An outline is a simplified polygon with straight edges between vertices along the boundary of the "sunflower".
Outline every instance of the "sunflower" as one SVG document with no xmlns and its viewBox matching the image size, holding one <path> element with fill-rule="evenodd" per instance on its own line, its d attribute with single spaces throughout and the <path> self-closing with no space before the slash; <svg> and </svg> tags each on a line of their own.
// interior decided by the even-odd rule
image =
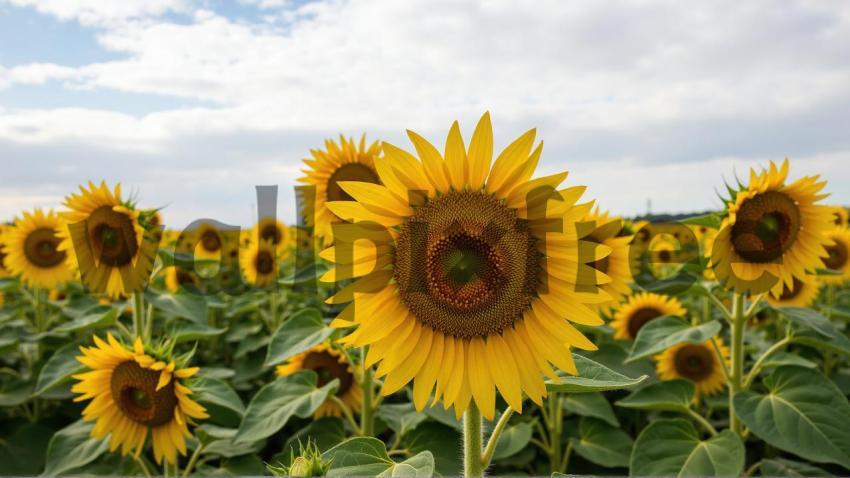
<svg viewBox="0 0 850 478">
<path fill-rule="evenodd" d="M 840 228 L 848 228 L 848 216 L 850 216 L 850 212 L 846 208 L 842 206 L 835 206 L 832 208 L 833 214 L 833 220 L 835 227 Z"/>
<path fill-rule="evenodd" d="M 783 286 L 783 291 L 777 298 L 769 294 L 766 296 L 766 300 L 774 307 L 808 307 L 818 295 L 820 283 L 818 277 L 814 276 L 808 276 L 804 282 L 797 278 L 793 278 L 792 287 Z M 825 276 L 819 278 L 822 280 Z"/>
<path fill-rule="evenodd" d="M 188 379 L 198 372 L 198 367 L 181 368 L 173 361 L 148 353 L 141 339 L 137 338 L 132 349 L 120 343 L 110 333 L 105 341 L 94 335 L 94 347 L 81 347 L 82 355 L 76 359 L 91 370 L 73 376 L 78 382 L 73 385 L 72 392 L 80 394 L 74 401 L 92 400 L 83 411 L 83 418 L 88 421 L 97 420 L 91 433 L 94 438 L 102 438 L 111 433 L 109 444 L 110 451 L 115 451 L 120 445 L 122 456 L 132 452 L 138 455 L 142 451 L 149 431 L 151 432 L 154 455 L 158 464 L 165 458 L 168 463 L 176 463 L 176 453 L 186 454 L 185 437 L 191 437 L 188 427 L 190 420 L 208 418 L 206 410 L 190 398 L 192 391 Z"/>
<path fill-rule="evenodd" d="M 345 355 L 326 344 L 319 344 L 308 350 L 292 357 L 284 363 L 276 367 L 276 374 L 280 377 L 287 376 L 301 370 L 313 370 L 318 376 L 318 386 L 322 386 L 334 379 L 339 379 L 339 385 L 335 394 L 352 412 L 359 412 L 362 406 L 362 389 L 358 386 L 354 372 Z M 315 418 L 326 416 L 342 416 L 342 410 L 335 400 L 328 398 L 314 413 Z"/>
<path fill-rule="evenodd" d="M 194 238 L 196 239 L 194 257 L 205 260 L 219 260 L 224 252 L 227 242 L 223 233 L 212 224 L 207 222 L 202 222 L 196 230 Z"/>
<path fill-rule="evenodd" d="M 45 212 L 39 208 L 31 212 L 24 212 L 23 217 L 17 220 L 14 226 L 3 234 L 2 239 L 6 256 L 5 265 L 11 274 L 20 276 L 23 283 L 34 287 L 51 288 L 68 281 L 73 277 L 73 270 L 69 264 L 68 255 L 65 251 L 58 248 L 61 241 L 57 234 L 60 227 L 60 219 L 51 209 Z"/>
<path fill-rule="evenodd" d="M 165 282 L 167 290 L 172 293 L 176 293 L 182 288 L 190 287 L 195 288 L 200 287 L 201 283 L 199 276 L 192 271 L 176 266 L 170 266 L 165 269 Z"/>
<path fill-rule="evenodd" d="M 821 280 L 826 283 L 842 283 L 850 280 L 850 229 L 842 228 L 836 228 L 827 232 L 826 236 L 833 241 L 833 244 L 825 247 L 829 257 L 823 259 L 823 267 L 842 273 L 839 275 L 828 275 L 820 276 Z"/>
<path fill-rule="evenodd" d="M 381 150 L 377 140 L 367 147 L 364 133 L 357 146 L 352 138 L 347 139 L 340 134 L 339 144 L 330 138 L 325 141 L 325 150 L 311 150 L 312 158 L 303 160 L 307 167 L 301 171 L 306 175 L 299 178 L 298 183 L 315 186 L 315 195 L 310 206 L 304 212 L 306 225 L 313 228 L 317 237 L 329 241 L 332 224 L 339 221 L 325 205 L 331 201 L 350 201 L 354 198 L 340 186 L 340 182 L 353 181 L 380 184 L 381 180 L 374 162 Z M 305 196 L 302 200 L 310 200 Z"/>
<path fill-rule="evenodd" d="M 637 336 L 639 330 L 648 322 L 661 316 L 683 316 L 687 314 L 686 310 L 675 297 L 646 292 L 641 292 L 631 296 L 628 301 L 619 307 L 611 324 L 615 331 L 615 338 L 627 340 L 634 340 Z"/>
<path fill-rule="evenodd" d="M 357 237 L 371 237 L 372 245 L 335 233 L 336 244 L 321 253 L 335 266 L 320 278 L 325 282 L 356 280 L 328 300 L 331 304 L 353 301 L 331 325 L 337 327 L 358 326 L 342 341 L 357 346 L 369 346 L 366 367 L 380 362 L 375 375 L 384 378 L 381 393 L 388 396 L 413 380 L 414 405 L 421 411 L 431 395 L 460 416 L 473 400 L 487 419 L 494 417 L 496 388 L 514 410 L 521 412 L 523 392 L 538 405 L 546 394 L 543 375 L 559 380 L 549 363 L 568 373 L 577 373 L 570 349 L 596 350 L 596 346 L 570 323 L 594 326 L 604 323 L 593 307 L 611 300 L 597 285 L 611 280 L 587 263 L 602 260 L 611 249 L 585 240 L 590 232 L 576 224 L 594 207 L 592 203 L 576 205 L 585 187 L 556 190 L 566 172 L 531 180 L 543 147 L 532 148 L 536 132 L 530 129 L 506 148 L 491 166 L 493 140 L 489 114 L 482 116 L 467 149 L 455 121 L 447 136 L 445 155 L 416 133 L 408 132 L 420 158 L 387 143 L 382 143 L 383 157 L 374 159 L 381 183 L 342 181 L 338 186 L 355 201 L 332 201 L 326 204 L 333 213 L 346 221 L 366 221 Z M 590 258 L 578 251 L 595 251 Z M 376 230 L 375 223 L 388 229 Z"/>
<path fill-rule="evenodd" d="M 67 252 L 71 263 L 79 269 L 84 284 L 97 292 L 104 292 L 111 296 L 116 297 L 143 290 L 152 270 L 157 247 L 156 239 L 150 234 L 146 234 L 146 225 L 139 221 L 140 213 L 132 202 L 123 200 L 119 183 L 111 192 L 104 181 L 98 187 L 89 181 L 87 189 L 81 185 L 79 194 L 71 194 L 65 198 L 65 205 L 70 211 L 59 213 L 63 223 L 58 235 L 63 240 L 57 249 Z"/>
<path fill-rule="evenodd" d="M 710 340 L 700 343 L 680 343 L 669 348 L 656 357 L 658 375 L 662 380 L 687 379 L 694 383 L 696 387 L 696 397 L 715 395 L 724 389 L 726 381 L 723 369 L 723 364 Z M 729 361 L 729 350 L 723 343 L 722 339 L 717 336 L 716 341 L 724 362 L 728 367 Z"/>
<path fill-rule="evenodd" d="M 582 220 L 592 224 L 593 230 L 585 240 L 611 248 L 610 255 L 588 264 L 610 277 L 612 281 L 600 287 L 611 296 L 611 303 L 599 305 L 608 308 L 620 302 L 620 300 L 630 293 L 629 285 L 632 280 L 629 258 L 630 244 L 633 238 L 632 234 L 624 233 L 624 224 L 622 219 L 618 217 L 609 217 L 608 212 L 601 212 L 596 208 Z"/>
<path fill-rule="evenodd" d="M 4 237 L 8 232 L 11 227 L 5 224 L 0 224 L 0 278 L 4 278 L 11 275 L 5 264 L 6 253 L 4 243 Z"/>
<path fill-rule="evenodd" d="M 785 287 L 792 287 L 794 277 L 804 281 L 807 273 L 822 266 L 821 259 L 828 256 L 824 247 L 830 243 L 825 233 L 833 224 L 832 209 L 816 203 L 827 196 L 818 192 L 827 184 L 817 176 L 805 177 L 786 185 L 789 164 L 787 158 L 779 169 L 772 161 L 769 170 L 751 171 L 748 188 L 737 193 L 732 201 L 728 203 L 728 214 L 724 219 L 712 249 L 711 264 L 719 281 L 739 293 L 760 293 L 769 290 L 777 298 Z"/>
<path fill-rule="evenodd" d="M 258 287 L 263 287 L 272 285 L 278 276 L 279 270 L 279 258 L 275 246 L 269 241 L 252 241 L 248 247 L 243 248 L 240 258 L 240 262 L 244 276 L 249 283 Z"/>
</svg>

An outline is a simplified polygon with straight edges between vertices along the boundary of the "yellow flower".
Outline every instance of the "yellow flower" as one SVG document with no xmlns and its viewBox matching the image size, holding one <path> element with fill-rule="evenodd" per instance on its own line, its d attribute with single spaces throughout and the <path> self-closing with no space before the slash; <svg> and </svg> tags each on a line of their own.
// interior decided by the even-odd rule
<svg viewBox="0 0 850 478">
<path fill-rule="evenodd" d="M 661 316 L 676 316 L 683 317 L 688 313 L 677 298 L 648 292 L 641 292 L 631 296 L 628 301 L 619 307 L 611 324 L 615 331 L 615 338 L 627 340 L 634 340 L 639 330 L 648 322 Z"/>
<path fill-rule="evenodd" d="M 456 121 L 449 131 L 444 154 L 416 133 L 408 132 L 420 158 L 385 142 L 382 157 L 374 160 L 381 184 L 347 181 L 337 183 L 354 201 L 329 201 L 327 207 L 345 221 L 367 221 L 353 237 L 334 233 L 335 245 L 320 254 L 335 266 L 320 278 L 325 282 L 354 280 L 328 301 L 332 304 L 353 301 L 331 325 L 337 327 L 358 326 L 343 342 L 359 347 L 368 345 L 367 367 L 380 362 L 375 375 L 383 380 L 382 395 L 392 394 L 413 380 L 414 405 L 421 411 L 434 391 L 434 399 L 461 416 L 473 399 L 486 419 L 494 417 L 496 389 L 512 408 L 521 413 L 523 393 L 538 405 L 546 394 L 543 375 L 559 380 L 550 363 L 568 373 L 577 373 L 570 349 L 596 350 L 596 346 L 572 325 L 602 325 L 594 305 L 610 301 L 610 296 L 597 286 L 611 279 L 586 263 L 604 259 L 612 250 L 585 240 L 591 231 L 579 231 L 576 223 L 592 209 L 593 203 L 578 205 L 584 186 L 557 190 L 566 172 L 531 180 L 543 147 L 532 148 L 536 132 L 532 129 L 513 142 L 492 162 L 493 140 L 489 114 L 483 115 L 466 148 Z M 362 232 L 374 241 L 353 241 Z M 579 250 L 596 252 L 592 257 L 579 256 Z M 374 227 L 375 223 L 389 229 L 385 232 Z"/>
<path fill-rule="evenodd" d="M 177 293 L 182 288 L 189 286 L 197 288 L 201 285 L 200 277 L 192 271 L 186 270 L 180 267 L 174 266 L 170 266 L 165 269 L 165 282 L 167 290 L 172 293 Z"/>
<path fill-rule="evenodd" d="M 833 220 L 835 227 L 840 228 L 848 228 L 848 216 L 850 216 L 850 212 L 846 208 L 842 206 L 835 206 L 832 208 L 833 214 Z"/>
<path fill-rule="evenodd" d="M 713 395 L 722 391 L 726 383 L 723 366 L 710 340 L 699 344 L 681 343 L 673 346 L 663 352 L 656 357 L 658 375 L 662 380 L 687 379 L 694 383 L 696 388 L 696 398 Z M 728 366 L 729 361 L 729 350 L 723 343 L 722 338 L 715 338 L 724 362 Z"/>
<path fill-rule="evenodd" d="M 714 242 L 711 261 L 715 273 L 719 281 L 739 293 L 761 293 L 769 290 L 777 298 L 785 287 L 792 287 L 793 279 L 807 280 L 807 273 L 822 266 L 821 259 L 828 256 L 824 248 L 830 243 L 824 233 L 833 225 L 832 209 L 817 203 L 827 196 L 818 192 L 827 184 L 816 176 L 802 178 L 787 185 L 788 161 L 784 160 L 780 169 L 771 161 L 770 169 L 759 172 L 751 170 L 748 188 L 736 194 L 735 201 L 728 203 L 728 213 Z"/>
<path fill-rule="evenodd" d="M 122 456 L 132 452 L 138 455 L 142 450 L 150 430 L 155 458 L 159 464 L 164 459 L 169 463 L 175 463 L 177 452 L 186 455 L 185 437 L 192 437 L 188 427 L 192 419 L 202 419 L 208 417 L 205 409 L 190 398 L 192 391 L 186 379 L 196 374 L 199 368 L 179 368 L 173 360 L 161 359 L 147 353 L 141 339 L 137 339 L 132 349 L 126 347 L 109 334 L 106 342 L 94 335 L 95 347 L 81 347 L 82 355 L 76 359 L 90 370 L 73 376 L 78 382 L 73 385 L 72 391 L 80 395 L 74 401 L 92 400 L 83 411 L 83 418 L 88 421 L 96 421 L 91 433 L 94 438 L 103 438 L 110 434 L 109 443 L 110 451 L 115 451 L 120 445 Z"/>
<path fill-rule="evenodd" d="M 374 160 L 379 156 L 380 148 L 377 141 L 366 147 L 365 133 L 357 146 L 352 138 L 347 139 L 340 134 L 339 144 L 330 138 L 325 141 L 325 150 L 311 150 L 312 158 L 303 160 L 307 167 L 301 171 L 306 175 L 298 179 L 299 183 L 315 186 L 315 198 L 303 197 L 302 201 L 312 201 L 312 212 L 307 208 L 304 219 L 308 227 L 313 227 L 317 238 L 329 240 L 331 233 L 331 225 L 339 221 L 325 205 L 331 201 L 349 201 L 353 199 L 339 184 L 345 181 L 354 181 L 381 184 Z"/>
<path fill-rule="evenodd" d="M 836 228 L 827 232 L 825 236 L 833 241 L 833 245 L 827 245 L 826 249 L 828 256 L 822 260 L 823 267 L 842 273 L 839 275 L 828 275 L 820 276 L 821 280 L 826 283 L 840 284 L 850 280 L 850 229 L 844 228 Z"/>
<path fill-rule="evenodd" d="M 14 227 L 9 228 L 2 236 L 2 244 L 6 255 L 4 264 L 11 274 L 20 276 L 23 283 L 34 287 L 51 288 L 68 281 L 73 277 L 73 271 L 65 251 L 59 249 L 60 239 L 57 234 L 60 226 L 59 217 L 51 210 L 45 212 L 39 208 L 31 212 L 24 212 L 22 218 L 16 221 Z"/>
<path fill-rule="evenodd" d="M 70 211 L 59 213 L 63 223 L 58 235 L 63 240 L 57 249 L 67 252 L 70 262 L 79 269 L 84 284 L 96 292 L 103 292 L 115 297 L 143 290 L 151 273 L 157 247 L 156 240 L 139 222 L 140 211 L 136 210 L 133 204 L 122 200 L 120 183 L 111 192 L 104 181 L 97 187 L 90 181 L 87 189 L 80 185 L 80 194 L 71 194 L 65 198 L 65 205 Z"/>
<path fill-rule="evenodd" d="M 10 273 L 5 264 L 6 253 L 5 248 L 3 244 L 4 240 L 3 239 L 8 232 L 11 226 L 4 224 L 0 224 L 0 278 L 8 277 Z"/>
<path fill-rule="evenodd" d="M 589 264 L 596 269 L 605 274 L 612 280 L 608 283 L 604 284 L 600 287 L 611 296 L 611 301 L 606 304 L 599 304 L 601 309 L 605 310 L 617 304 L 631 292 L 630 285 L 632 277 L 629 259 L 630 244 L 633 238 L 631 234 L 625 233 L 623 220 L 618 217 L 609 217 L 608 212 L 601 212 L 596 208 L 582 220 L 592 224 L 593 230 L 584 240 L 608 246 L 611 250 L 609 255 Z"/>
<path fill-rule="evenodd" d="M 310 349 L 292 357 L 283 364 L 276 367 L 277 376 L 287 376 L 301 370 L 312 370 L 318 374 L 318 386 L 322 386 L 334 379 L 339 379 L 339 386 L 334 394 L 353 412 L 359 412 L 362 406 L 362 390 L 358 385 L 354 372 L 344 354 L 325 344 L 320 344 Z M 329 398 L 313 413 L 315 418 L 326 416 L 342 416 L 342 408 L 333 400 Z"/>
<path fill-rule="evenodd" d="M 794 277 L 792 287 L 783 286 L 783 292 L 777 297 L 767 294 L 766 299 L 773 307 L 809 307 L 818 295 L 820 285 L 818 278 L 814 276 L 809 276 L 806 281 L 802 281 Z"/>
<path fill-rule="evenodd" d="M 250 242 L 248 247 L 242 249 L 242 253 L 240 258 L 240 262 L 245 279 L 251 284 L 260 287 L 270 286 L 277 279 L 280 268 L 279 259 L 276 248 L 270 241 Z"/>
</svg>

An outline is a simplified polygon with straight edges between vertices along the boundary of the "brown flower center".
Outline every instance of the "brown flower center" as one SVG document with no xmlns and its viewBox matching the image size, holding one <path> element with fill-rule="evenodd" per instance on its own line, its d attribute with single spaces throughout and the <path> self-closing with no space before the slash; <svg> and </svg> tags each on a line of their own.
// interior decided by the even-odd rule
<svg viewBox="0 0 850 478">
<path fill-rule="evenodd" d="M 271 223 L 264 226 L 260 229 L 259 234 L 261 241 L 270 241 L 274 245 L 278 245 L 282 239 L 282 235 L 279 229 L 276 224 Z"/>
<path fill-rule="evenodd" d="M 766 263 L 780 258 L 795 242 L 800 229 L 801 221 L 800 212 L 795 202 L 788 195 L 775 191 L 767 191 L 745 201 L 741 206 L 737 214 L 736 222 L 732 229 L 731 234 L 733 246 L 738 255 L 750 262 L 757 263 Z"/>
<path fill-rule="evenodd" d="M 215 230 L 211 229 L 207 229 L 202 233 L 200 241 L 201 244 L 204 249 L 209 252 L 214 252 L 219 251 L 222 245 L 221 237 L 219 235 Z"/>
<path fill-rule="evenodd" d="M 467 339 L 500 333 L 522 317 L 536 295 L 540 270 L 540 254 L 537 250 L 537 242 L 528 228 L 528 224 L 493 196 L 477 192 L 451 192 L 416 208 L 416 213 L 404 223 L 397 241 L 394 275 L 403 301 L 420 322 L 448 335 Z"/>
<path fill-rule="evenodd" d="M 342 181 L 353 181 L 366 182 L 376 184 L 380 183 L 379 177 L 371 167 L 361 163 L 347 163 L 336 169 L 327 182 L 326 201 L 351 201 L 355 199 L 347 193 L 337 184 Z"/>
<path fill-rule="evenodd" d="M 672 255 L 670 250 L 664 249 L 665 250 L 660 250 L 658 253 L 658 258 L 660 262 L 664 263 L 668 263 L 671 261 Z"/>
<path fill-rule="evenodd" d="M 823 263 L 826 268 L 834 270 L 840 270 L 847 264 L 848 258 L 848 248 L 846 244 L 836 239 L 834 245 L 824 247 L 828 253 L 828 257 L 823 259 Z"/>
<path fill-rule="evenodd" d="M 255 257 L 255 265 L 256 269 L 259 274 L 264 275 L 270 274 L 274 271 L 275 261 L 273 255 L 269 251 L 265 250 L 259 250 Z"/>
<path fill-rule="evenodd" d="M 139 246 L 137 242 L 135 229 L 131 218 L 124 214 L 113 210 L 112 206 L 101 206 L 91 213 L 86 223 L 88 235 L 91 241 L 95 258 L 111 267 L 120 267 L 130 264 L 138 251 Z"/>
<path fill-rule="evenodd" d="M 353 383 L 353 376 L 346 364 L 340 362 L 337 357 L 326 351 L 314 351 L 307 354 L 302 363 L 303 368 L 315 371 L 318 376 L 318 384 L 319 388 L 334 379 L 339 379 L 339 386 L 335 395 L 342 395 L 348 391 Z"/>
<path fill-rule="evenodd" d="M 200 281 L 197 276 L 193 273 L 178 267 L 176 274 L 177 283 L 181 286 L 190 285 L 198 285 Z"/>
<path fill-rule="evenodd" d="M 797 297 L 801 293 L 803 289 L 806 285 L 801 281 L 795 277 L 792 283 L 793 289 L 789 289 L 787 285 L 783 285 L 783 290 L 779 298 L 780 301 L 789 301 Z"/>
<path fill-rule="evenodd" d="M 156 388 L 161 372 L 151 370 L 143 368 L 134 361 L 125 361 L 116 366 L 112 373 L 111 384 L 111 391 L 113 400 L 126 417 L 140 424 L 152 427 L 163 425 L 173 419 L 175 409 L 178 405 L 178 401 L 174 391 L 174 380 L 157 392 Z"/>
<path fill-rule="evenodd" d="M 695 344 L 686 344 L 677 350 L 675 354 L 674 361 L 675 369 L 679 375 L 695 382 L 701 381 L 707 378 L 712 374 L 714 367 L 713 351 L 704 346 Z"/>
<path fill-rule="evenodd" d="M 636 310 L 631 316 L 628 321 L 628 332 L 632 339 L 636 338 L 639 331 L 645 324 L 652 320 L 662 316 L 662 312 L 656 308 L 650 307 L 646 307 Z"/>
<path fill-rule="evenodd" d="M 56 249 L 61 241 L 57 237 L 53 228 L 43 227 L 32 231 L 26 238 L 24 244 L 24 253 L 28 261 L 35 266 L 42 268 L 50 268 L 60 264 L 66 259 L 66 252 Z"/>
</svg>

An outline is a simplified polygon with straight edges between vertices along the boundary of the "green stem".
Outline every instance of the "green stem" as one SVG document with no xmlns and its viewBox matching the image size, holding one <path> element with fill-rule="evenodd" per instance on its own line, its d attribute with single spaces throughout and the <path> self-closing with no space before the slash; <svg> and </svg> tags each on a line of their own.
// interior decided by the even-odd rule
<svg viewBox="0 0 850 478">
<path fill-rule="evenodd" d="M 134 453 L 133 458 L 139 466 L 146 478 L 151 478 L 151 475 L 149 470 L 143 459 L 141 457 Z"/>
<path fill-rule="evenodd" d="M 746 318 L 744 311 L 744 297 L 740 294 L 735 293 L 733 297 L 731 341 L 731 360 L 729 406 L 729 418 L 730 428 L 741 437 L 741 424 L 736 415 L 734 404 L 734 399 L 737 393 L 741 391 L 742 387 L 743 369 L 743 331 Z"/>
<path fill-rule="evenodd" d="M 273 289 L 269 292 L 270 296 L 269 298 L 270 306 L 270 325 L 271 323 L 270 331 L 272 332 L 276 331 L 279 324 L 278 319 L 278 299 L 277 290 Z"/>
<path fill-rule="evenodd" d="M 464 429 L 463 437 L 464 457 L 464 478 L 476 478 L 483 477 L 484 467 L 482 461 L 482 421 L 480 412 L 475 402 L 471 400 L 469 406 L 465 412 L 463 421 Z"/>
<path fill-rule="evenodd" d="M 203 446 L 199 443 L 192 455 L 182 474 L 182 478 L 187 478 L 195 466 L 197 461 L 200 456 L 203 449 Z"/>
<path fill-rule="evenodd" d="M 485 469 L 490 464 L 499 439 L 514 411 L 512 408 L 508 407 L 503 413 L 494 428 L 488 440 L 482 456 L 482 464 Z"/>
<path fill-rule="evenodd" d="M 145 321 L 144 334 L 143 339 L 146 343 L 150 342 L 152 336 L 153 320 L 153 304 L 147 304 L 146 310 Z"/>
<path fill-rule="evenodd" d="M 42 289 L 36 286 L 33 290 L 34 307 L 35 319 L 35 327 L 37 334 L 45 331 L 44 311 L 43 306 L 43 298 Z"/>
<path fill-rule="evenodd" d="M 144 324 L 144 300 L 143 295 L 139 292 L 133 292 L 133 309 L 132 313 L 133 321 L 133 330 L 135 337 L 144 338 L 144 333 L 145 329 Z"/>
<path fill-rule="evenodd" d="M 702 416 L 700 414 L 689 408 L 688 407 L 688 412 L 689 416 L 699 423 L 705 430 L 709 432 L 712 436 L 717 434 L 716 429 Z"/>
<path fill-rule="evenodd" d="M 792 343 L 793 339 L 790 337 L 786 337 L 774 344 L 759 357 L 747 375 L 742 385 L 742 389 L 745 390 L 749 388 L 753 381 L 760 371 L 767 358 L 788 345 Z"/>
<path fill-rule="evenodd" d="M 363 400 L 361 412 L 361 418 L 360 431 L 363 436 L 372 436 L 374 433 L 374 393 L 372 380 L 373 376 L 372 368 L 366 366 L 367 348 L 363 348 L 361 358 L 362 369 L 361 382 Z"/>
<path fill-rule="evenodd" d="M 340 408 L 343 413 L 343 415 L 346 419 L 356 435 L 362 435 L 360 428 L 354 418 L 349 408 L 340 398 L 335 395 L 329 395 L 328 399 L 334 402 Z"/>
<path fill-rule="evenodd" d="M 561 398 L 557 393 L 552 393 L 547 400 L 548 413 L 546 414 L 548 434 L 549 434 L 550 451 L 549 455 L 550 461 L 550 473 L 554 473 L 559 472 L 562 457 L 561 434 L 561 423 L 559 410 L 561 406 Z"/>
</svg>

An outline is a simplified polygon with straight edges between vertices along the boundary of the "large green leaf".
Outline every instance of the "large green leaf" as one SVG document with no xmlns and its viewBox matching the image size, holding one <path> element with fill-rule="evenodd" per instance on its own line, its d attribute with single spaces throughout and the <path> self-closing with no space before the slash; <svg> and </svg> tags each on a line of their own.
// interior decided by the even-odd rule
<svg viewBox="0 0 850 478">
<path fill-rule="evenodd" d="M 699 476 L 739 476 L 743 470 L 745 458 L 745 449 L 737 435 L 730 430 L 725 430 L 706 440 L 701 440 L 697 431 L 690 422 L 682 419 L 666 419 L 653 422 L 643 430 L 635 442 L 630 461 L 630 476 L 676 476 L 680 477 Z"/>
<path fill-rule="evenodd" d="M 180 321 L 173 328 L 169 335 L 176 343 L 180 343 L 190 341 L 200 340 L 220 335 L 228 330 L 224 328 L 211 327 L 205 324 Z"/>
<path fill-rule="evenodd" d="M 720 322 L 715 320 L 707 322 L 698 326 L 693 326 L 679 317 L 666 316 L 651 320 L 640 329 L 631 350 L 627 361 L 630 362 L 655 355 L 672 346 L 683 342 L 694 343 L 702 343 L 719 333 L 722 327 Z"/>
<path fill-rule="evenodd" d="M 619 428 L 612 426 L 601 420 L 583 416 L 579 425 L 579 437 L 571 439 L 575 452 L 584 458 L 598 465 L 606 467 L 628 467 L 633 444 L 631 437 Z"/>
<path fill-rule="evenodd" d="M 0 475 L 7 476 L 21 476 L 36 475 L 40 473 L 44 467 L 45 451 L 51 438 L 55 431 L 43 423 L 15 422 L 6 418 L 0 430 Z"/>
<path fill-rule="evenodd" d="M 317 376 L 314 372 L 307 370 L 291 375 L 279 378 L 261 388 L 253 398 L 248 406 L 234 441 L 238 443 L 258 440 L 269 436 L 275 433 L 283 427 L 293 415 L 303 418 L 309 417 L 337 387 L 339 382 L 335 379 L 321 387 L 316 386 Z"/>
<path fill-rule="evenodd" d="M 196 435 L 204 445 L 203 455 L 215 455 L 228 458 L 256 453 L 263 449 L 267 441 L 263 439 L 254 441 L 242 442 L 235 442 L 235 437 L 238 429 L 221 427 L 208 423 L 204 423 L 195 429 Z"/>
<path fill-rule="evenodd" d="M 303 428 L 299 430 L 287 439 L 281 452 L 275 455 L 269 463 L 273 465 L 281 465 L 289 466 L 291 456 L 298 456 L 302 447 L 306 445 L 309 441 L 313 443 L 321 450 L 325 450 L 329 449 L 345 440 L 347 437 L 345 426 L 343 420 L 338 417 L 326 416 L 311 422 Z"/>
<path fill-rule="evenodd" d="M 459 451 L 462 442 L 460 432 L 452 426 L 430 421 L 426 421 L 404 436 L 403 444 L 412 453 L 419 453 L 426 450 L 432 452 L 435 462 L 435 471 L 444 476 L 459 476 L 463 469 L 462 457 Z M 442 410 L 442 406 L 434 407 Z"/>
<path fill-rule="evenodd" d="M 521 422 L 509 426 L 504 430 L 497 443 L 493 455 L 493 459 L 503 459 L 514 455 L 527 446 L 532 436 L 533 430 L 531 425 L 526 422 Z"/>
<path fill-rule="evenodd" d="M 378 408 L 376 416 L 386 423 L 394 432 L 402 436 L 417 426 L 428 417 L 426 414 L 417 412 L 412 403 L 404 403 L 400 404 L 385 404 Z"/>
<path fill-rule="evenodd" d="M 196 294 L 180 293 L 176 294 L 162 293 L 156 293 L 150 289 L 145 294 L 145 298 L 158 309 L 177 317 L 184 318 L 200 324 L 208 324 L 207 302 L 204 296 Z"/>
<path fill-rule="evenodd" d="M 67 472 L 83 466 L 95 460 L 108 449 L 108 440 L 94 439 L 90 435 L 94 422 L 86 422 L 79 420 L 56 433 L 50 441 L 47 451 L 44 475 L 53 476 Z"/>
<path fill-rule="evenodd" d="M 53 333 L 71 333 L 80 331 L 100 329 L 114 325 L 119 315 L 118 309 L 110 306 L 103 305 L 97 307 L 89 312 L 85 315 L 59 325 L 52 330 Z"/>
<path fill-rule="evenodd" d="M 827 338 L 833 339 L 837 338 L 841 334 L 831 322 L 828 318 L 812 309 L 795 307 L 783 307 L 779 309 L 781 314 L 796 325 L 808 328 Z"/>
<path fill-rule="evenodd" d="M 620 425 L 608 399 L 601 393 L 597 392 L 595 393 L 573 394 L 565 396 L 563 401 L 563 405 L 566 410 L 577 414 L 581 416 L 598 418 L 615 427 Z"/>
<path fill-rule="evenodd" d="M 245 410 L 244 404 L 238 395 L 228 383 L 222 380 L 208 377 L 204 377 L 199 386 L 195 388 L 194 399 L 206 407 L 211 421 L 232 426 L 236 426 L 244 416 Z"/>
<path fill-rule="evenodd" d="M 686 411 L 692 402 L 695 394 L 695 387 L 692 382 L 682 379 L 669 380 L 653 384 L 632 393 L 628 396 L 616 402 L 616 405 L 621 407 L 645 410 L 670 411 L 681 412 Z"/>
<path fill-rule="evenodd" d="M 424 451 L 400 463 L 394 462 L 387 453 L 384 443 L 376 438 L 368 437 L 356 437 L 348 440 L 324 452 L 322 456 L 323 460 L 330 463 L 330 468 L 326 476 L 332 477 L 345 476 L 394 476 L 431 477 L 434 471 L 434 459 L 430 452 Z"/>
<path fill-rule="evenodd" d="M 273 336 L 269 345 L 265 365 L 270 366 L 280 363 L 294 355 L 303 352 L 327 339 L 334 330 L 326 326 L 319 311 L 313 308 L 306 308 L 295 313 L 285 322 L 280 326 Z"/>
<path fill-rule="evenodd" d="M 738 393 L 734 400 L 736 413 L 742 421 L 757 436 L 773 446 L 812 461 L 839 464 L 850 470 L 850 406 L 846 398 L 832 382 L 818 371 L 795 366 L 778 367 L 763 383 L 769 391 L 765 394 L 748 391 Z"/>
<path fill-rule="evenodd" d="M 575 354 L 574 358 L 578 373 L 576 376 L 562 374 L 559 381 L 547 380 L 546 385 L 548 391 L 555 392 L 582 393 L 631 388 L 639 384 L 647 378 L 645 375 L 637 378 L 627 377 L 608 368 L 584 356 Z"/>
<path fill-rule="evenodd" d="M 38 377 L 33 395 L 38 396 L 52 389 L 61 384 L 71 380 L 71 375 L 81 372 L 86 368 L 75 359 L 80 353 L 77 343 L 70 343 L 63 346 L 53 353 L 42 368 Z"/>
<path fill-rule="evenodd" d="M 794 478 L 817 477 L 832 477 L 833 475 L 822 469 L 808 463 L 798 462 L 781 458 L 761 459 L 760 465 L 760 469 L 762 476 L 769 477 L 789 477 Z"/>
</svg>

